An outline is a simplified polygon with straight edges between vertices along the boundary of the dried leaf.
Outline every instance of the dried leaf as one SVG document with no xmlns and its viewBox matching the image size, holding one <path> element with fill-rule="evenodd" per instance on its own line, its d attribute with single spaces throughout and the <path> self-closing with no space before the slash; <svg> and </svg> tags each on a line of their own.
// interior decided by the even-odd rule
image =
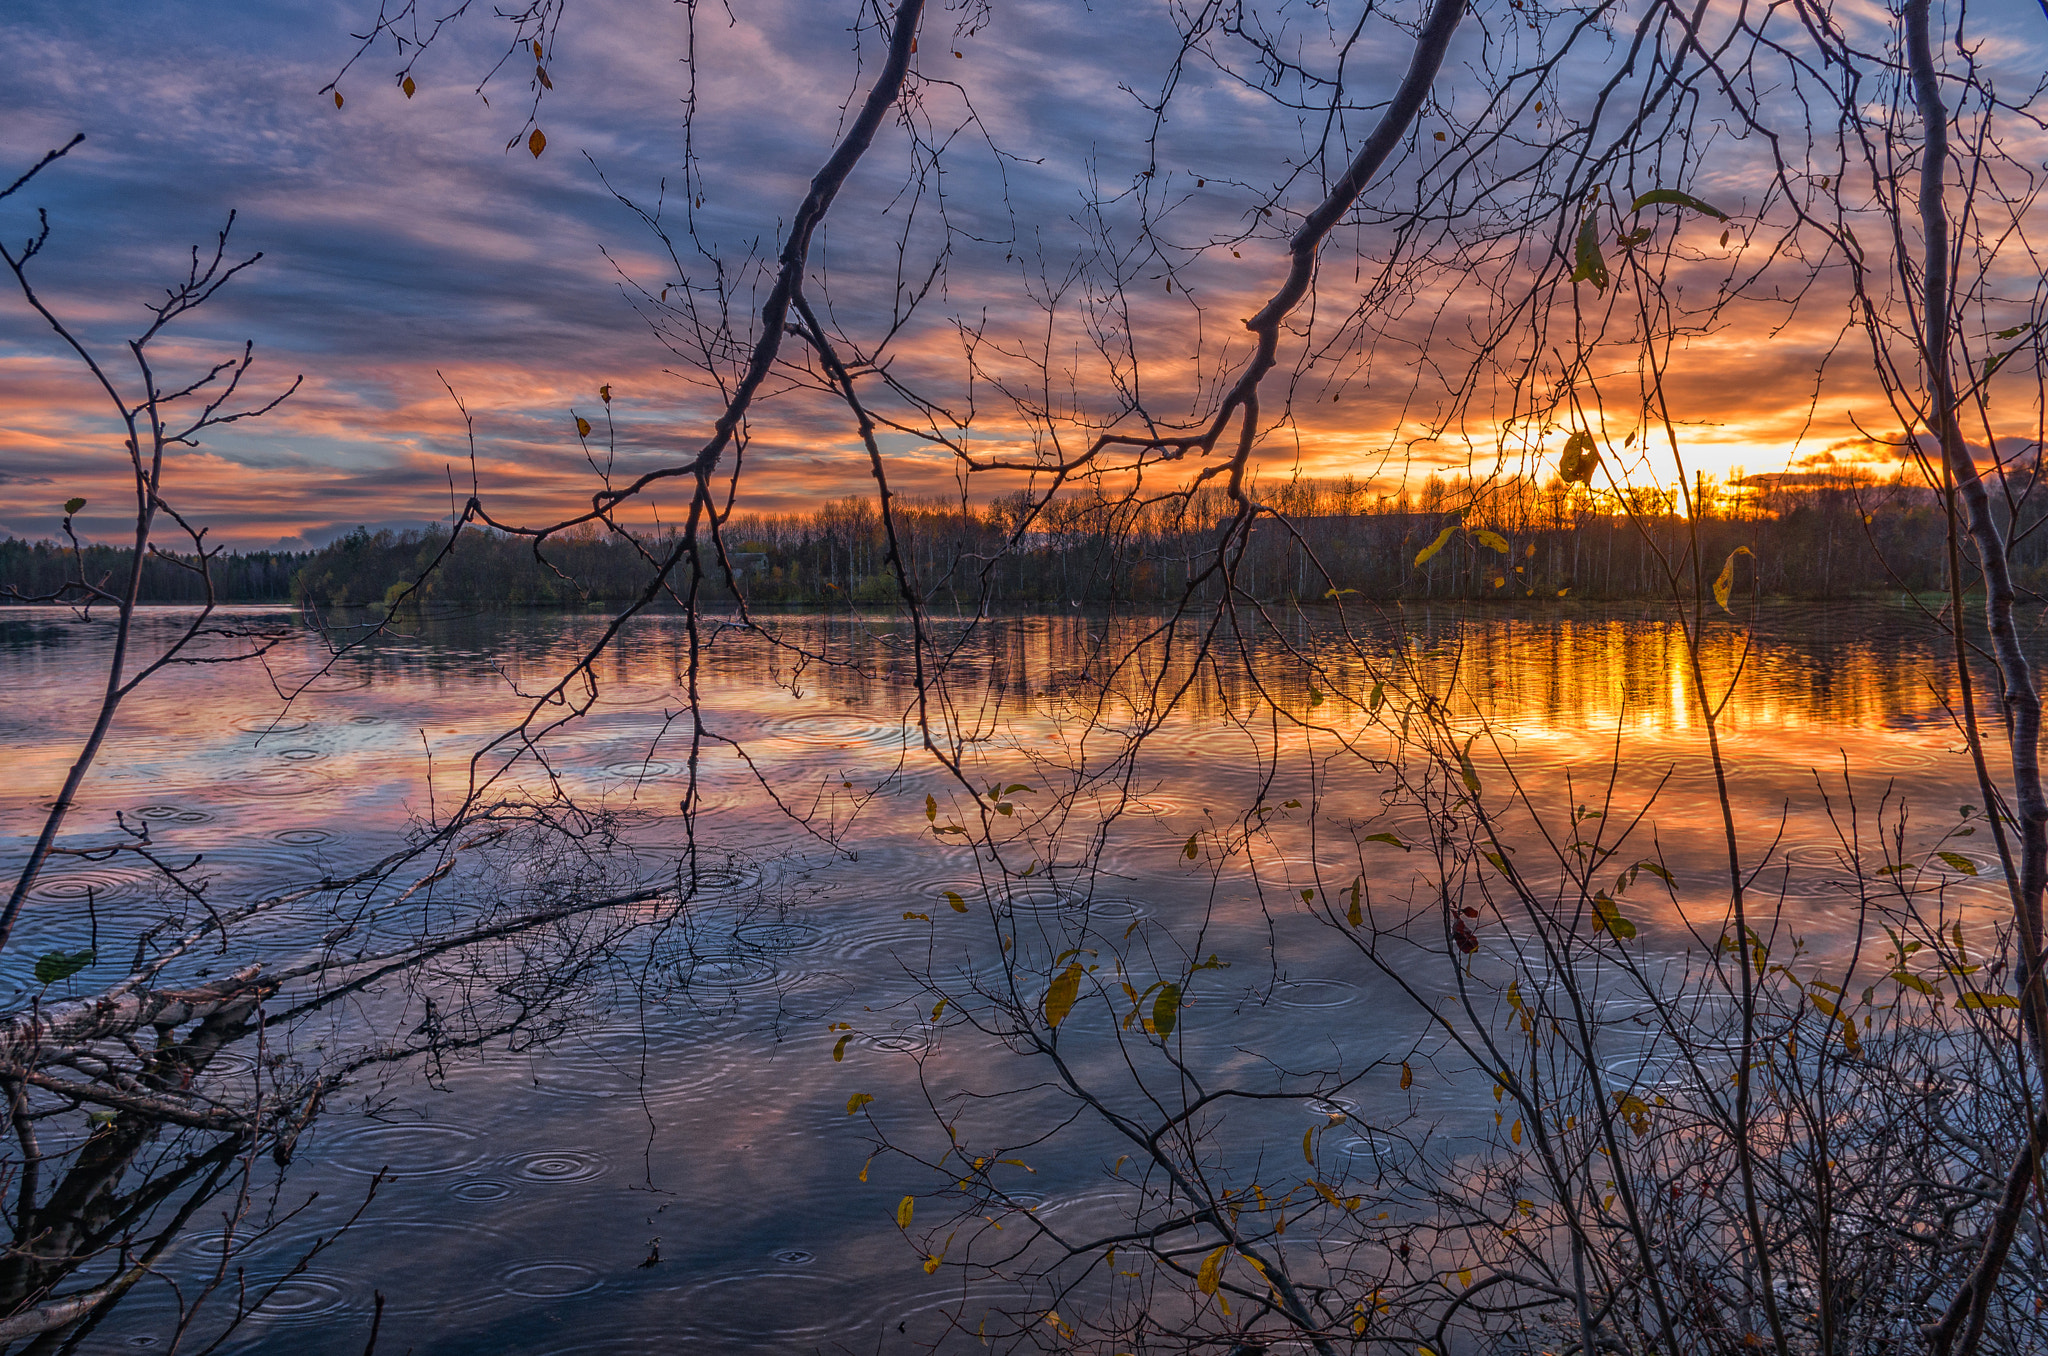
<svg viewBox="0 0 2048 1356">
<path fill-rule="evenodd" d="M 1730 553 L 1714 583 L 1713 590 L 1716 603 L 1732 615 L 1732 609 L 1729 604 L 1734 582 L 1735 559 L 1739 556 L 1747 555 L 1755 557 L 1748 547 L 1738 547 Z"/>
<path fill-rule="evenodd" d="M 1596 893 L 1593 902 L 1596 930 L 1604 931 L 1618 940 L 1633 940 L 1639 934 L 1636 925 L 1622 914 L 1617 905 L 1605 893 Z"/>
<path fill-rule="evenodd" d="M 1583 220 L 1575 241 L 1576 266 L 1571 276 L 1572 282 L 1591 281 L 1602 293 L 1610 280 L 1608 269 L 1600 249 L 1598 230 L 1594 214 L 1589 211 Z"/>
<path fill-rule="evenodd" d="M 1459 758 L 1461 777 L 1466 790 L 1473 795 L 1478 795 L 1481 789 L 1481 783 L 1470 756 L 1470 749 L 1478 736 L 1474 735 L 1468 739 L 1459 753 Z"/>
<path fill-rule="evenodd" d="M 1161 986 L 1153 1005 L 1152 1022 L 1155 1033 L 1163 1039 L 1170 1037 L 1174 1029 L 1181 1004 L 1181 992 L 1178 985 L 1170 983 Z"/>
<path fill-rule="evenodd" d="M 1648 206 L 1663 204 L 1681 206 L 1725 221 L 1729 219 L 1727 214 L 1698 198 L 1680 191 L 1660 188 L 1651 190 L 1637 197 L 1631 207 L 1631 212 L 1639 212 Z"/>
<path fill-rule="evenodd" d="M 1953 869 L 1965 875 L 1976 876 L 1978 871 L 1974 863 L 1966 857 L 1950 851 L 1941 851 L 1934 854 Z"/>
<path fill-rule="evenodd" d="M 1229 1250 L 1227 1244 L 1219 1247 L 1206 1256 L 1199 1269 L 1197 1280 L 1198 1290 L 1205 1295 L 1212 1295 L 1216 1293 L 1220 1285 L 1222 1271 Z"/>
<path fill-rule="evenodd" d="M 1558 476 L 1567 484 L 1574 483 L 1589 485 L 1600 464 L 1600 455 L 1594 440 L 1590 434 L 1582 430 L 1570 434 L 1560 457 Z"/>
<path fill-rule="evenodd" d="M 1076 1000 L 1083 971 L 1082 964 L 1071 961 L 1066 968 L 1050 985 L 1043 1001 L 1043 1014 L 1049 1028 L 1057 1028 L 1070 1012 Z"/>
<path fill-rule="evenodd" d="M 533 156 L 537 158 L 542 154 L 546 147 L 547 141 L 542 131 L 536 127 L 532 132 L 527 141 L 528 148 Z"/>
<path fill-rule="evenodd" d="M 1459 524 L 1455 521 L 1442 529 L 1433 541 L 1416 555 L 1414 565 L 1419 568 L 1441 551 L 1457 531 Z"/>
</svg>

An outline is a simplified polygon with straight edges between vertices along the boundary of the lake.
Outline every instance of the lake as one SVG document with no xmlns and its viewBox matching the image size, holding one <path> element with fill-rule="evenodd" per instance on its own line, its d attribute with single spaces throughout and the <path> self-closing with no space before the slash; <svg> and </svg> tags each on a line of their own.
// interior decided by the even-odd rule
<svg viewBox="0 0 2048 1356">
<path fill-rule="evenodd" d="M 1651 962 L 1683 966 L 1688 922 L 1719 929 L 1727 850 L 1682 642 L 1666 611 L 1642 606 L 1404 607 L 1338 619 L 1327 609 L 1160 632 L 1162 619 L 1078 614 L 933 620 L 925 716 L 958 779 L 924 746 L 908 627 L 847 617 L 767 616 L 771 637 L 703 623 L 696 814 L 680 814 L 692 756 L 688 629 L 679 615 L 637 617 L 593 667 L 588 714 L 550 733 L 495 784 L 554 819 L 468 850 L 439 882 L 425 864 L 370 892 L 310 892 L 186 953 L 167 974 L 196 985 L 241 965 L 392 952 L 577 890 L 644 897 L 370 978 L 208 1064 L 199 1088 L 223 1101 L 292 1070 L 352 1066 L 280 1166 L 266 1155 L 240 1164 L 75 1351 L 169 1350 L 185 1305 L 221 1276 L 179 1349 L 204 1350 L 247 1293 L 277 1287 L 218 1349 L 361 1353 L 378 1310 L 378 1351 L 516 1352 L 981 1350 L 977 1326 L 1062 1303 L 1001 1240 L 1111 1232 L 1131 1200 L 1102 1124 L 1073 1124 L 1052 1070 L 997 1019 L 1032 1010 L 1077 949 L 1109 991 L 1112 952 L 1139 991 L 1214 954 L 1219 967 L 1188 975 L 1173 1037 L 1187 1065 L 1221 1081 L 1285 1080 L 1297 1094 L 1211 1126 L 1216 1156 L 1298 1153 L 1306 1131 L 1349 1117 L 1320 1151 L 1367 1190 L 1409 1126 L 1456 1138 L 1494 1110 L 1448 1080 L 1346 1079 L 1428 1038 L 1417 1004 L 1335 938 L 1354 881 L 1376 909 L 1404 909 L 1436 831 L 1411 801 L 1457 768 L 1398 765 L 1385 716 L 1407 704 L 1471 735 L 1471 771 L 1503 805 L 1523 863 L 1582 805 L 1618 824 L 1646 805 L 1618 864 L 1659 860 L 1674 886 L 1639 876 L 1625 900 Z M 8 1010 L 36 999 L 35 958 L 92 945 L 99 960 L 46 997 L 109 986 L 158 923 L 311 887 L 401 848 L 509 748 L 476 756 L 601 635 L 603 615 L 502 613 L 421 620 L 338 660 L 290 614 L 247 608 L 230 621 L 292 628 L 260 661 L 170 670 L 127 704 L 67 829 L 73 845 L 114 842 L 117 813 L 204 886 L 205 903 L 172 897 L 131 859 L 60 860 L 41 878 L 0 969 Z M 1905 602 L 1765 606 L 1752 633 L 1714 617 L 1703 645 L 1710 685 L 1731 687 L 1720 729 L 1750 887 L 1816 955 L 1852 942 L 1861 917 L 1841 833 L 1867 872 L 1883 866 L 1879 823 L 1905 805 L 1913 835 L 1963 828 L 1982 799 L 1948 711 L 1955 660 L 1929 621 Z M 110 633 L 55 610 L 0 610 L 6 853 L 18 865 L 91 718 Z M 1110 1007 L 1088 989 L 1062 1034 L 1079 1080 L 1114 1100 L 1135 1086 Z M 1989 846 L 1965 834 L 1943 842 L 1972 866 L 1947 883 L 1958 916 L 1994 918 L 2003 900 Z M 979 1221 L 944 1250 L 921 1230 L 946 1212 Z M 991 1185 L 949 1198 L 968 1144 Z M 1655 1053 L 1617 1047 L 1617 1077 L 1654 1069 Z M 148 614 L 143 639 L 160 643 L 181 614 Z M 171 1170 L 144 1154 L 121 1191 Z M 907 1234 L 896 1214 L 906 1196 L 924 1213 Z M 694 834 L 695 878 L 676 873 Z M 1449 980 L 1416 973 L 1425 999 Z"/>
</svg>

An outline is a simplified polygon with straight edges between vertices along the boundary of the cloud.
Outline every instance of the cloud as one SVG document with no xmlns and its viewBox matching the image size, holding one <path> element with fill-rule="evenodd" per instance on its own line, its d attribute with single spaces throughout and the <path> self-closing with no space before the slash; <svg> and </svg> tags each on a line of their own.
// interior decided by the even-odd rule
<svg viewBox="0 0 2048 1356">
<path fill-rule="evenodd" d="M 578 511 L 600 479 L 574 434 L 575 414 L 603 426 L 597 386 L 611 383 L 616 438 L 594 451 L 619 479 L 687 459 L 706 439 L 722 398 L 698 362 L 733 380 L 788 217 L 878 65 L 879 33 L 855 28 L 860 6 L 765 0 L 698 15 L 695 121 L 685 127 L 687 10 L 632 0 L 579 4 L 544 60 L 554 87 L 537 105 L 549 148 L 538 160 L 516 145 L 533 99 L 534 62 L 515 55 L 479 99 L 474 86 L 504 53 L 507 29 L 481 12 L 453 26 L 414 67 L 415 97 L 396 89 L 397 53 L 382 45 L 348 70 L 341 110 L 318 92 L 347 61 L 374 7 L 360 0 L 139 7 L 103 0 L 26 0 L 1 20 L 18 73 L 0 92 L 0 167 L 19 166 L 81 129 L 88 142 L 0 211 L 0 230 L 18 241 L 47 206 L 53 233 L 35 276 L 126 391 L 135 384 L 121 344 L 148 321 L 144 305 L 237 213 L 230 249 L 265 256 L 164 344 L 165 371 L 190 373 L 256 342 L 252 392 L 305 384 L 275 415 L 217 431 L 172 459 L 167 492 L 227 540 L 252 544 L 441 516 L 470 487 L 470 439 L 444 381 L 475 416 L 477 482 L 494 514 L 527 522 Z M 808 291 L 883 419 L 889 473 L 908 493 L 956 493 L 960 460 L 1069 455 L 1109 428 L 1197 426 L 1250 350 L 1243 324 L 1285 276 L 1287 237 L 1329 173 L 1314 126 L 1226 46 L 1187 54 L 1166 7 L 1015 0 L 970 36 L 928 23 L 910 116 L 885 128 L 818 236 Z M 1381 228 L 1364 224 L 1331 245 L 1305 327 L 1290 332 L 1260 419 L 1264 473 L 1355 474 L 1389 486 L 1405 475 L 1481 464 L 1535 465 L 1564 432 L 1504 417 L 1553 373 L 1538 330 L 1503 312 L 1501 282 L 1545 263 L 1526 251 L 1385 279 L 1372 273 Z M 1673 348 L 1663 386 L 1692 465 L 1784 467 L 1890 417 L 1844 340 L 1847 284 L 1831 264 L 1794 314 L 1775 302 L 1740 306 Z M 35 316 L 10 296 L 0 306 L 0 532 L 48 533 L 55 491 L 88 495 L 87 530 L 112 534 L 127 487 L 113 410 Z M 851 418 L 830 392 L 778 373 L 748 421 L 742 507 L 778 512 L 874 488 Z M 1356 143 L 1405 58 L 1407 35 L 1376 20 L 1351 59 L 1348 110 L 1330 135 Z M 1676 284 L 1710 297 L 1738 257 L 1713 223 L 1677 216 Z M 1446 146 L 1418 133 L 1368 195 L 1366 215 L 1393 215 L 1445 166 Z M 1732 211 L 1751 211 L 1759 145 L 1719 142 L 1701 181 Z M 1643 423 L 1627 354 L 1601 354 L 1606 429 L 1617 443 Z M 1476 29 L 1461 37 L 1437 104 L 1462 116 L 1479 84 L 1458 74 L 1482 58 Z M 1329 41 L 1324 12 L 1280 7 L 1277 30 L 1308 52 Z M 2013 24 L 1988 30 L 2005 64 L 2039 69 L 2040 41 Z M 1505 173 L 1538 153 L 1506 144 L 1470 173 Z M 1028 477 L 987 473 L 976 492 L 1016 489 Z M 667 245 L 618 196 L 661 219 Z"/>
</svg>

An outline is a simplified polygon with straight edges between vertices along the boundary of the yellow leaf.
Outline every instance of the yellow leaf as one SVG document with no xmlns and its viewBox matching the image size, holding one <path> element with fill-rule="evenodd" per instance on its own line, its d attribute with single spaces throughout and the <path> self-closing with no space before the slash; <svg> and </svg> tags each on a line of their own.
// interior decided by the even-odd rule
<svg viewBox="0 0 2048 1356">
<path fill-rule="evenodd" d="M 1304 1132 L 1302 1147 L 1305 1159 L 1312 1167 L 1315 1162 L 1312 1145 L 1313 1129 Z"/>
<path fill-rule="evenodd" d="M 1404 1061 L 1401 1067 L 1400 1086 L 1403 1091 L 1411 1087 L 1413 1079 L 1412 1070 L 1409 1064 Z"/>
<path fill-rule="evenodd" d="M 612 394 L 612 387 L 608 384 L 600 385 L 599 393 L 601 399 L 607 406 L 611 402 Z"/>
<path fill-rule="evenodd" d="M 1481 528 L 1474 531 L 1473 536 L 1482 545 L 1502 555 L 1508 555 L 1511 549 L 1507 540 L 1500 534 L 1490 529 Z"/>
<path fill-rule="evenodd" d="M 2012 995 L 1969 992 L 1959 996 L 1956 1003 L 1959 1008 L 1983 1010 L 1994 1008 L 2016 1008 L 2020 1006 L 2019 1000 Z"/>
<path fill-rule="evenodd" d="M 1419 568 L 1441 551 L 1448 543 L 1458 530 L 1459 524 L 1455 521 L 1443 528 L 1433 541 L 1419 552 L 1414 561 L 1415 566 Z"/>
<path fill-rule="evenodd" d="M 1362 876 L 1355 878 L 1350 894 L 1350 901 L 1346 916 L 1349 926 L 1358 927 L 1363 925 L 1363 919 L 1361 903 L 1362 889 Z"/>
<path fill-rule="evenodd" d="M 342 108 L 344 103 L 344 97 L 338 90 L 333 93 L 334 106 L 338 109 Z"/>
<path fill-rule="evenodd" d="M 1196 859 L 1198 855 L 1197 834 L 1191 834 L 1182 848 L 1182 854 L 1184 858 L 1191 861 Z"/>
<path fill-rule="evenodd" d="M 849 1098 L 846 1109 L 847 1115 L 853 1115 L 875 1100 L 873 1094 L 857 1093 Z M 863 1167 L 862 1180 L 865 1180 L 866 1167 Z"/>
<path fill-rule="evenodd" d="M 1713 586 L 1713 590 L 1716 603 L 1732 614 L 1729 602 L 1734 582 L 1735 561 L 1738 556 L 1747 555 L 1755 557 L 1748 547 L 1737 547 L 1727 558 Z"/>
<path fill-rule="evenodd" d="M 409 99 L 413 97 L 416 91 L 416 85 L 414 79 L 408 75 L 403 79 L 401 87 L 405 97 Z"/>
<path fill-rule="evenodd" d="M 1616 904 L 1605 893 L 1596 893 L 1593 902 L 1596 919 L 1596 930 L 1607 932 L 1618 940 L 1634 939 L 1638 934 L 1637 926 L 1622 914 Z"/>
<path fill-rule="evenodd" d="M 1220 1284 L 1222 1271 L 1228 1251 L 1228 1244 L 1218 1247 L 1206 1256 L 1200 1267 L 1197 1280 L 1198 1290 L 1205 1295 L 1212 1295 L 1216 1293 Z"/>
<path fill-rule="evenodd" d="M 961 895 L 952 891 L 945 891 L 944 896 L 953 912 L 964 914 L 968 912 L 968 907 Z"/>
<path fill-rule="evenodd" d="M 896 1214 L 897 1223 L 901 1229 L 907 1229 L 911 1224 L 914 1208 L 914 1196 L 906 1195 L 899 1204 Z"/>
<path fill-rule="evenodd" d="M 575 419 L 575 424 L 580 437 L 588 437 L 592 431 L 592 427 L 586 419 L 578 415 Z"/>
<path fill-rule="evenodd" d="M 931 921 L 930 915 L 921 912 L 907 911 L 902 915 L 904 921 L 916 920 Z"/>
<path fill-rule="evenodd" d="M 1955 870 L 1969 876 L 1976 876 L 1978 871 L 1974 863 L 1966 857 L 1950 851 L 1940 851 L 1935 854 L 1945 863 Z"/>
<path fill-rule="evenodd" d="M 842 1062 L 845 1049 L 852 1037 L 850 1033 L 840 1037 L 834 1047 L 832 1057 L 835 1062 Z"/>
<path fill-rule="evenodd" d="M 1887 975 L 1902 986 L 1925 995 L 1933 995 L 1939 992 L 1937 986 L 1918 976 L 1899 968 Z"/>
<path fill-rule="evenodd" d="M 1152 1025 L 1157 1035 L 1163 1039 L 1170 1036 L 1176 1024 L 1181 1001 L 1181 992 L 1178 985 L 1169 983 L 1162 986 L 1154 1003 L 1152 1017 Z"/>
<path fill-rule="evenodd" d="M 1512 1141 L 1515 1145 L 1520 1146 L 1523 1136 L 1522 1120 L 1518 1118 L 1511 1126 L 1510 1135 Z"/>
<path fill-rule="evenodd" d="M 536 127 L 528 138 L 527 145 L 532 155 L 537 158 L 542 154 L 547 144 L 545 136 L 540 129 Z"/>
<path fill-rule="evenodd" d="M 872 1163 L 873 1155 L 865 1162 L 859 1176 L 858 1180 L 863 1183 L 867 1181 L 869 1169 Z"/>
<path fill-rule="evenodd" d="M 1630 208 L 1631 212 L 1639 212 L 1648 206 L 1660 204 L 1678 205 L 1725 221 L 1729 219 L 1726 213 L 1696 197 L 1674 189 L 1655 188 L 1637 197 Z M 1828 188 L 1828 180 L 1824 177 L 1821 181 L 1821 188 Z"/>
<path fill-rule="evenodd" d="M 941 1265 L 941 1259 L 936 1253 L 928 1256 L 924 1264 L 924 1270 L 927 1275 L 934 1274 Z"/>
<path fill-rule="evenodd" d="M 1475 795 L 1479 794 L 1481 787 L 1480 780 L 1470 757 L 1470 750 L 1476 739 L 1476 735 L 1468 739 L 1459 754 L 1461 777 L 1468 792 Z"/>
<path fill-rule="evenodd" d="M 1468 1269 L 1462 1269 L 1457 1273 L 1462 1287 L 1468 1288 L 1472 1285 L 1473 1279 L 1472 1272 Z"/>
<path fill-rule="evenodd" d="M 1049 1027 L 1056 1029 L 1070 1012 L 1077 998 L 1084 967 L 1078 961 L 1070 963 L 1062 973 L 1051 982 L 1043 1002 L 1043 1014 Z"/>
</svg>

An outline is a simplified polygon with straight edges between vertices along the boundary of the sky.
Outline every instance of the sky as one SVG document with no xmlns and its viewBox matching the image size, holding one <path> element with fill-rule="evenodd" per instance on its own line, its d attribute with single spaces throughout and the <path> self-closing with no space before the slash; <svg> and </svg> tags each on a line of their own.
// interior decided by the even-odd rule
<svg viewBox="0 0 2048 1356">
<path fill-rule="evenodd" d="M 480 5 L 446 26 L 422 55 L 380 41 L 352 63 L 376 0 L 213 0 L 203 4 L 16 0 L 1 18 L 17 75 L 0 88 L 0 180 L 82 131 L 86 141 L 0 208 L 0 231 L 17 247 L 47 209 L 51 233 L 31 278 L 126 392 L 136 385 L 125 343 L 148 321 L 145 309 L 235 213 L 230 252 L 263 257 L 150 350 L 161 371 L 188 374 L 255 344 L 245 388 L 260 404 L 302 377 L 294 395 L 266 417 L 209 431 L 167 465 L 166 498 L 218 541 L 245 548 L 319 544 L 355 526 L 412 527 L 447 515 L 472 480 L 496 517 L 531 524 L 578 510 L 604 473 L 631 474 L 688 458 L 718 412 L 676 301 L 721 276 L 730 284 L 739 342 L 781 229 L 879 63 L 881 39 L 851 0 L 704 0 L 695 9 L 661 0 L 592 0 L 564 8 L 538 63 L 522 50 L 478 93 L 512 31 Z M 1314 200 L 1301 178 L 1322 126 L 1200 56 L 1182 61 L 1172 7 L 1154 1 L 996 0 L 934 9 L 920 37 L 916 108 L 876 140 L 820 236 L 807 288 L 851 346 L 885 350 L 889 375 L 947 412 L 979 455 L 1076 447 L 1125 396 L 1168 424 L 1196 418 L 1249 351 L 1240 323 L 1285 276 L 1284 223 L 1259 208 Z M 1431 334 L 1452 353 L 1489 301 L 1464 277 L 1417 278 L 1326 362 L 1302 355 L 1338 338 L 1365 285 L 1340 237 L 1325 261 L 1316 330 L 1289 334 L 1293 416 L 1264 434 L 1259 474 L 1359 475 L 1389 490 L 1428 473 L 1554 453 L 1557 429 L 1504 437 L 1483 407 L 1445 428 L 1447 376 L 1419 356 Z M 1699 337 L 1674 362 L 1670 386 L 1692 466 L 1720 474 L 1887 462 L 1856 430 L 1874 422 L 1869 389 L 1823 409 L 1814 374 L 1843 341 L 1844 309 L 1824 302 Z M 74 495 L 84 535 L 118 540 L 134 506 L 111 408 L 75 355 L 13 293 L 0 295 L 0 533 L 47 538 Z M 866 456 L 842 407 L 778 377 L 750 423 L 740 507 L 782 513 L 873 488 Z M 960 494 L 956 458 L 907 432 L 883 433 L 892 485 L 919 495 Z M 2046 24 L 2016 1 L 1986 7 L 1998 62 L 2041 70 Z M 1347 69 L 1367 106 L 1397 80 L 1408 39 L 1375 20 Z M 1481 41 L 1468 26 L 1446 69 L 1444 90 L 1389 179 L 1408 184 L 1433 150 L 1430 119 L 1455 108 Z M 1701 170 L 1740 228 L 1755 162 L 1733 149 Z M 1727 268 L 1717 222 L 1694 216 L 1674 224 L 1703 279 Z M 1306 53 L 1336 10 L 1282 2 L 1267 17 Z M 624 198 L 663 215 L 679 242 L 675 259 Z M 1141 201 L 1170 248 L 1148 254 L 1136 230 Z M 879 393 L 878 406 L 914 426 L 914 408 Z M 979 497 L 1025 483 L 980 475 Z M 656 494 L 641 520 L 678 509 Z M 1171 84 L 1164 123 L 1147 108 Z M 547 145 L 528 152 L 529 113 Z M 552 86 L 534 105 L 537 63 Z M 457 397 L 475 419 L 473 455 Z"/>
</svg>

